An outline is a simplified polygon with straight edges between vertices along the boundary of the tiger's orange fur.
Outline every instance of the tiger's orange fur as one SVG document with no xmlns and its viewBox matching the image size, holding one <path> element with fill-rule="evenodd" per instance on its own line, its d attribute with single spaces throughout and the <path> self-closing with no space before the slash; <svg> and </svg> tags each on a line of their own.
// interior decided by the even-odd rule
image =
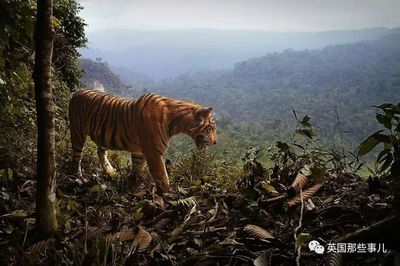
<svg viewBox="0 0 400 266">
<path fill-rule="evenodd" d="M 147 94 L 142 96 L 137 100 L 126 99 L 94 90 L 80 90 L 74 94 L 69 103 L 69 116 L 74 165 L 78 176 L 82 178 L 81 165 L 82 151 L 87 135 L 98 145 L 99 160 L 104 171 L 109 174 L 115 171 L 107 159 L 106 149 L 124 150 L 131 152 L 132 162 L 132 169 L 134 173 L 140 174 L 146 161 L 150 172 L 157 185 L 165 191 L 169 191 L 169 181 L 164 162 L 163 157 L 171 137 L 181 133 L 189 135 L 195 141 L 197 148 L 203 148 L 208 145 L 216 144 L 217 135 L 215 122 L 211 114 L 212 108 L 204 108 L 199 105 L 172 99 L 155 94 Z"/>
</svg>

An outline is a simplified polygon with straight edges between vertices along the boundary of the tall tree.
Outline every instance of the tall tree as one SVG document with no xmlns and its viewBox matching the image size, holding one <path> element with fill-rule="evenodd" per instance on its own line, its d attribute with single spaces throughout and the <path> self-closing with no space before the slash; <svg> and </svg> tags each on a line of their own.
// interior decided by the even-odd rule
<svg viewBox="0 0 400 266">
<path fill-rule="evenodd" d="M 56 197 L 55 195 L 56 177 L 54 127 L 54 120 L 53 95 L 51 87 L 51 70 L 53 47 L 55 32 L 52 24 L 53 0 L 37 0 L 37 18 L 35 36 L 35 63 L 33 75 L 35 86 L 35 93 L 37 117 L 37 180 L 36 203 L 36 221 L 40 234 L 47 235 L 57 231 L 57 224 L 55 206 Z"/>
</svg>

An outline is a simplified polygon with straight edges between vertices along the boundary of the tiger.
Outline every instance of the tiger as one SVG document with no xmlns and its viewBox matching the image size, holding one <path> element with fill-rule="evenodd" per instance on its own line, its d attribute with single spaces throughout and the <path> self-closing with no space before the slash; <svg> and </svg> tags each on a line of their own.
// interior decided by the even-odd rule
<svg viewBox="0 0 400 266">
<path fill-rule="evenodd" d="M 172 136 L 179 134 L 186 134 L 192 138 L 197 148 L 201 150 L 208 146 L 215 145 L 217 141 L 216 123 L 212 115 L 212 107 L 204 107 L 200 105 L 173 99 L 152 93 L 145 94 L 136 100 L 124 98 L 95 90 L 85 89 L 75 92 L 69 102 L 69 121 L 72 149 L 72 160 L 76 175 L 82 179 L 82 171 L 81 167 L 82 151 L 88 135 L 97 146 L 97 152 L 101 167 L 106 174 L 112 175 L 116 172 L 107 159 L 107 150 L 123 150 L 131 152 L 132 174 L 141 176 L 146 162 L 150 173 L 156 183 L 156 187 L 161 193 L 169 191 L 169 180 L 164 161 L 164 155 Z"/>
</svg>

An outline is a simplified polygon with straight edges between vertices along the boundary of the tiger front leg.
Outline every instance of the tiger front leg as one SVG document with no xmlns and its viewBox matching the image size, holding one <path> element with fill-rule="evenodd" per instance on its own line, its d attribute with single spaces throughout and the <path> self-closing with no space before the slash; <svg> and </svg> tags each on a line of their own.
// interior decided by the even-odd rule
<svg viewBox="0 0 400 266">
<path fill-rule="evenodd" d="M 151 174 L 156 184 L 158 194 L 162 194 L 164 192 L 168 192 L 169 190 L 169 180 L 164 161 L 161 155 L 147 155 L 145 154 L 148 167 Z"/>
<path fill-rule="evenodd" d="M 107 153 L 106 149 L 102 147 L 98 147 L 97 153 L 98 153 L 99 160 L 102 168 L 104 172 L 110 176 L 115 176 L 116 172 L 116 171 L 111 165 L 107 158 Z"/>
</svg>

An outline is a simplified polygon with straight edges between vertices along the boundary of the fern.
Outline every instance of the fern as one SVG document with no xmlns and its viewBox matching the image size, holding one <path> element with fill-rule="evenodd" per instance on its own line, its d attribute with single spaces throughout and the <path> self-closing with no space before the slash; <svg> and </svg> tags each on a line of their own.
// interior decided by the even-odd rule
<svg viewBox="0 0 400 266">
<path fill-rule="evenodd" d="M 197 206 L 198 204 L 195 196 L 192 196 L 187 198 L 181 199 L 180 198 L 177 202 L 178 205 L 181 205 L 185 207 L 190 208 L 194 206 Z"/>
</svg>

